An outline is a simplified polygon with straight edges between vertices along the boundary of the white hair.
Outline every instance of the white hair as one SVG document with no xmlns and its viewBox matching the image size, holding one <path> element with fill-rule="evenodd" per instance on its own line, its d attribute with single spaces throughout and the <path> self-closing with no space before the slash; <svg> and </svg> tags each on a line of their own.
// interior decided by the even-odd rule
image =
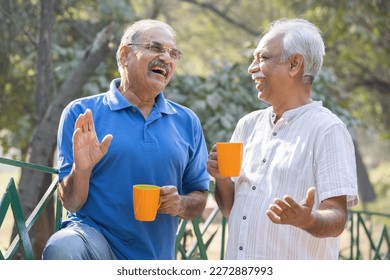
<svg viewBox="0 0 390 280">
<path fill-rule="evenodd" d="M 304 71 L 302 79 L 306 83 L 311 84 L 320 71 L 322 66 L 325 49 L 324 43 L 321 34 L 321 32 L 317 26 L 304 19 L 281 19 L 272 23 L 269 28 L 265 31 L 265 35 L 272 36 L 283 35 L 282 44 L 282 48 L 281 61 L 284 62 L 294 54 L 301 54 L 304 59 Z"/>
<path fill-rule="evenodd" d="M 171 33 L 174 39 L 176 39 L 175 32 L 171 26 L 161 21 L 157 20 L 150 19 L 141 20 L 137 21 L 130 25 L 125 29 L 119 46 L 116 53 L 116 58 L 119 71 L 122 77 L 122 65 L 120 59 L 120 50 L 123 45 L 133 44 L 138 43 L 138 39 L 142 33 L 149 30 L 157 27 L 165 29 Z"/>
</svg>

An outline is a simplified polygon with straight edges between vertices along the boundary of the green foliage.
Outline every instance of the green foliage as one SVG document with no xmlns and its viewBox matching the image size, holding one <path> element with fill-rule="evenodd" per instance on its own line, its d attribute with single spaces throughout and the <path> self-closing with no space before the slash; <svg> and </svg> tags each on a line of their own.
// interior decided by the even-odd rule
<svg viewBox="0 0 390 280">
<path fill-rule="evenodd" d="M 257 96 L 257 92 L 255 85 L 247 71 L 248 65 L 242 64 L 225 64 L 223 65 L 215 65 L 213 69 L 213 74 L 206 77 L 184 75 L 180 76 L 175 76 L 166 89 L 165 93 L 167 97 L 190 108 L 197 114 L 201 121 L 204 131 L 207 144 L 209 148 L 216 142 L 229 140 L 238 120 L 245 115 L 252 111 L 267 107 L 268 105 L 260 101 Z M 313 87 L 313 99 L 323 101 L 323 105 L 328 108 L 341 118 L 347 125 L 351 125 L 355 120 L 350 112 L 345 108 L 340 105 L 339 101 L 342 100 L 342 92 L 336 85 L 336 77 L 329 69 L 323 69 L 319 76 L 315 81 Z"/>
<path fill-rule="evenodd" d="M 205 135 L 207 144 L 209 148 L 217 141 L 227 141 L 229 140 L 237 122 L 240 118 L 251 111 L 264 107 L 266 105 L 257 99 L 257 92 L 253 82 L 247 72 L 247 65 L 233 64 L 226 64 L 224 65 L 215 66 L 213 74 L 207 77 L 189 76 L 175 76 L 165 91 L 166 96 L 170 99 L 191 108 L 198 116 L 201 120 Z"/>
<path fill-rule="evenodd" d="M 325 59 L 325 65 L 334 69 L 337 74 L 339 87 L 343 88 L 346 93 L 346 100 L 355 117 L 363 120 L 366 125 L 373 124 L 382 131 L 384 137 L 389 137 L 390 121 L 390 97 L 389 93 L 390 83 L 389 79 L 390 75 L 390 35 L 389 31 L 390 21 L 390 1 L 380 0 L 350 0 L 340 1 L 336 0 L 308 1 L 303 2 L 297 0 L 292 2 L 292 7 L 299 8 L 305 11 L 304 16 L 318 25 L 323 32 L 327 50 L 327 55 Z"/>
<path fill-rule="evenodd" d="M 141 0 L 85 1 L 68 0 L 56 2 L 52 54 L 53 77 L 55 86 L 52 96 L 57 94 L 56 90 L 69 75 L 98 31 L 112 21 L 117 22 L 116 43 L 125 26 L 136 19 L 147 18 L 159 18 L 171 24 L 176 31 L 178 47 L 185 53 L 178 66 L 177 75 L 166 90 L 166 95 L 192 108 L 200 116 L 206 132 L 209 145 L 216 140 L 229 140 L 236 121 L 247 112 L 266 106 L 257 99 L 257 93 L 247 71 L 249 53 L 246 45 L 251 44 L 250 51 L 264 29 L 270 22 L 278 18 L 304 17 L 316 23 L 323 32 L 327 50 L 325 61 L 326 68 L 313 86 L 314 98 L 323 100 L 324 104 L 348 123 L 355 117 L 367 122 L 373 120 L 378 128 L 385 128 L 390 118 L 386 105 L 388 92 L 390 34 L 388 30 L 390 1 L 376 0 L 354 0 L 340 1 L 334 0 L 302 1 L 298 0 L 254 1 L 227 1 Z M 40 16 L 39 1 L 32 0 L 22 1 L 4 0 L 0 12 L 3 23 L 0 27 L 0 125 L 0 144 L 6 152 L 12 146 L 27 152 L 29 140 L 37 121 L 34 117 L 34 99 L 36 59 L 36 41 Z M 99 93 L 107 90 L 108 82 L 118 75 L 114 52 L 96 70 L 96 74 L 85 86 L 80 96 Z M 385 129 L 383 135 L 390 135 Z"/>
<path fill-rule="evenodd" d="M 358 120 L 355 118 L 350 110 L 348 110 L 348 106 L 349 102 L 346 93 L 338 85 L 338 80 L 336 76 L 332 70 L 328 68 L 323 68 L 318 76 L 315 80 L 313 84 L 311 93 L 313 100 L 320 100 L 323 102 L 323 106 L 326 107 L 343 120 L 346 125 L 350 127 L 357 124 Z"/>
<path fill-rule="evenodd" d="M 0 27 L 0 60 L 1 64 L 0 73 L 0 146 L 6 154 L 10 148 L 17 147 L 21 152 L 21 157 L 24 157 L 28 149 L 29 142 L 37 121 L 35 117 L 35 100 L 34 96 L 36 75 L 37 46 L 38 30 L 40 15 L 40 1 L 22 1 L 4 0 L 0 10 L 0 16 L 2 20 Z M 55 96 L 62 83 L 71 73 L 85 53 L 86 49 L 100 30 L 114 20 L 118 25 L 118 35 L 122 32 L 122 27 L 130 21 L 135 15 L 126 0 L 104 1 L 82 1 L 68 0 L 55 3 L 55 23 L 53 31 L 52 58 L 51 64 L 53 68 L 54 89 L 51 96 Z M 99 93 L 106 90 L 108 82 L 116 70 L 116 65 L 110 62 L 96 69 L 96 76 L 85 85 L 84 91 L 80 92 L 80 96 Z M 115 61 L 114 56 L 106 59 Z"/>
<path fill-rule="evenodd" d="M 370 171 L 370 179 L 374 187 L 376 194 L 379 200 L 375 202 L 375 206 L 378 203 L 386 203 L 387 207 L 381 209 L 390 209 L 390 162 L 384 162 L 382 164 Z"/>
</svg>

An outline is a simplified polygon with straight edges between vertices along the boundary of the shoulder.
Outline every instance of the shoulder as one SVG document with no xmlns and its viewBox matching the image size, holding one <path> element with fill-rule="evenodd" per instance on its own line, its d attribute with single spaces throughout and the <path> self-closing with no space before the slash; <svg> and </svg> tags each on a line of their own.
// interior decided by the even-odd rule
<svg viewBox="0 0 390 280">
<path fill-rule="evenodd" d="M 308 113 L 307 119 L 310 119 L 314 126 L 315 126 L 322 129 L 320 130 L 327 130 L 331 129 L 335 127 L 339 127 L 343 129 L 347 130 L 346 124 L 335 114 L 327 108 L 322 106 L 321 106 L 308 111 L 307 113 Z"/>
<path fill-rule="evenodd" d="M 189 121 L 200 122 L 199 118 L 195 112 L 189 108 L 181 104 L 175 102 L 171 100 L 166 99 L 167 104 L 171 107 L 177 117 L 186 119 Z"/>
<path fill-rule="evenodd" d="M 97 110 L 102 107 L 104 107 L 107 103 L 106 101 L 105 103 L 106 97 L 106 93 L 102 93 L 100 94 L 84 97 L 79 98 L 72 101 L 64 108 L 62 115 L 73 115 L 77 116 L 82 113 L 84 113 L 87 109 L 91 109 L 93 111 Z"/>
<path fill-rule="evenodd" d="M 254 111 L 249 113 L 241 118 L 238 122 L 239 127 L 240 126 L 253 124 L 254 125 L 259 122 L 265 121 L 265 120 L 269 119 L 269 116 L 271 112 L 271 107 L 267 107 L 269 108 Z"/>
<path fill-rule="evenodd" d="M 93 108 L 98 106 L 102 106 L 105 102 L 103 102 L 106 98 L 107 93 L 102 93 L 94 95 L 85 97 L 83 97 L 79 98 L 72 101 L 66 106 L 66 109 L 71 110 L 75 110 L 83 108 L 88 108 L 93 109 Z"/>
</svg>

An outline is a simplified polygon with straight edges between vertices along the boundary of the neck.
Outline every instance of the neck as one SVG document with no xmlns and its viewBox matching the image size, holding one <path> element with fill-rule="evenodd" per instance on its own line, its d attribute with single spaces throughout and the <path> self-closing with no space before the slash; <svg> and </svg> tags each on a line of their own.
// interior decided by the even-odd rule
<svg viewBox="0 0 390 280">
<path fill-rule="evenodd" d="M 118 89 L 119 91 L 126 100 L 134 106 L 138 108 L 146 119 L 149 115 L 155 103 L 155 97 L 151 97 L 147 95 L 143 94 L 138 94 L 133 91 L 129 88 L 127 89 L 121 86 Z"/>
<path fill-rule="evenodd" d="M 275 113 L 276 114 L 275 123 L 280 119 L 285 112 L 291 110 L 305 105 L 313 102 L 313 101 L 310 97 L 306 97 L 308 98 L 298 100 L 294 100 L 291 102 L 284 102 L 274 105 L 276 104 L 272 104 L 273 109 Z"/>
</svg>

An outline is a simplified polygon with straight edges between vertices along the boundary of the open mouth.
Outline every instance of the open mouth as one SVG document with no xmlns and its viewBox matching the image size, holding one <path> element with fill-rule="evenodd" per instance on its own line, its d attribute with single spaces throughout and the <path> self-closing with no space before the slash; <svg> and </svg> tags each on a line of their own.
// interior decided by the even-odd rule
<svg viewBox="0 0 390 280">
<path fill-rule="evenodd" d="M 256 84 L 260 84 L 264 82 L 265 81 L 265 77 L 261 72 L 257 72 L 257 73 L 252 74 L 252 80 L 254 80 Z"/>
<path fill-rule="evenodd" d="M 167 76 L 167 70 L 164 68 L 159 66 L 155 66 L 151 68 L 151 71 L 155 73 L 159 74 L 165 77 Z"/>
<path fill-rule="evenodd" d="M 257 78 L 256 80 L 255 78 L 255 83 L 258 84 L 260 84 L 264 82 L 265 80 L 265 78 Z"/>
<path fill-rule="evenodd" d="M 149 68 L 149 70 L 166 78 L 169 74 L 171 69 L 171 66 L 159 60 L 154 60 L 150 63 Z"/>
</svg>

